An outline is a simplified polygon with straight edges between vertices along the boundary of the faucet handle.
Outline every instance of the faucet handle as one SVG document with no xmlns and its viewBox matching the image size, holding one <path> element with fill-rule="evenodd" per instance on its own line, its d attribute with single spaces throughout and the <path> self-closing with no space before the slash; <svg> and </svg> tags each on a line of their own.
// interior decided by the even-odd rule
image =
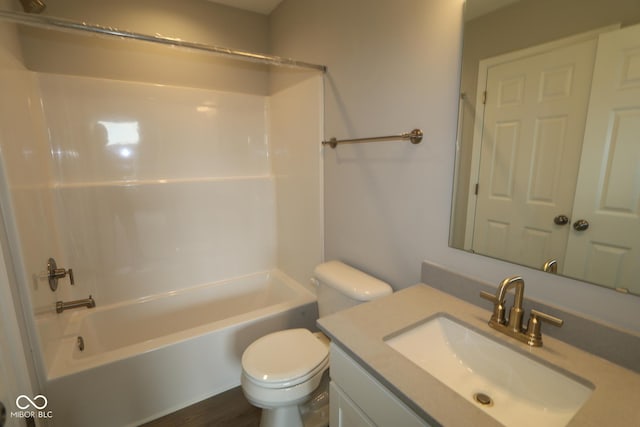
<svg viewBox="0 0 640 427">
<path fill-rule="evenodd" d="M 539 319 L 558 327 L 562 326 L 564 322 L 563 320 L 556 317 L 539 311 L 534 309 L 531 309 L 531 314 L 532 318 L 539 318 Z"/>
<path fill-rule="evenodd" d="M 67 276 L 68 274 L 70 281 L 71 285 L 75 284 L 73 272 L 72 268 L 66 269 L 62 268 L 58 268 L 56 262 L 54 258 L 49 258 L 47 265 L 47 272 L 45 277 L 48 279 L 49 286 L 52 291 L 56 291 L 58 286 L 58 280 Z"/>
<path fill-rule="evenodd" d="M 481 291 L 480 294 L 481 297 L 492 302 L 492 303 L 496 304 L 498 303 L 498 299 L 495 295 L 485 291 Z"/>
<path fill-rule="evenodd" d="M 561 327 L 564 322 L 563 320 L 551 315 L 532 309 L 527 329 L 528 344 L 532 346 L 542 346 L 541 323 L 543 321 L 557 327 Z"/>
<path fill-rule="evenodd" d="M 489 324 L 501 324 L 501 325 L 506 323 L 505 316 L 505 309 L 501 300 L 495 295 L 485 291 L 481 291 L 480 294 L 481 297 L 493 303 L 494 307 L 492 315 Z"/>
</svg>

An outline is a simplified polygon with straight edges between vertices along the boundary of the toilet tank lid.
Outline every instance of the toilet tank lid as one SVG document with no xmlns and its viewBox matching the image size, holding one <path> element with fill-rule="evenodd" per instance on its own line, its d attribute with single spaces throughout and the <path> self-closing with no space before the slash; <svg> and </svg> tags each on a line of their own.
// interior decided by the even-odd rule
<svg viewBox="0 0 640 427">
<path fill-rule="evenodd" d="M 314 275 L 317 280 L 337 290 L 358 301 L 368 301 L 392 293 L 392 289 L 389 284 L 341 262 L 333 260 L 319 265 L 314 270 Z"/>
</svg>

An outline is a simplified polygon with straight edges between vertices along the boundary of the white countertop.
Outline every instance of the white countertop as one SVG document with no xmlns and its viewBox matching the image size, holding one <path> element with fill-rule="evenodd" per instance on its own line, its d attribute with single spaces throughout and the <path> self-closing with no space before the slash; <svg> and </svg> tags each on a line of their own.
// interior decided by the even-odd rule
<svg viewBox="0 0 640 427">
<path fill-rule="evenodd" d="M 490 328 L 487 323 L 492 313 L 423 284 L 419 284 L 374 301 L 319 319 L 318 325 L 335 342 L 360 361 L 367 370 L 383 383 L 418 414 L 428 420 L 434 420 L 445 426 L 497 426 L 501 424 L 387 345 L 383 339 L 392 333 L 417 323 L 438 313 L 446 313 L 488 335 L 585 380 L 593 384 L 595 388 L 592 394 L 568 425 L 581 427 L 622 426 L 640 426 L 640 375 L 601 358 L 592 355 L 544 334 L 545 327 L 550 325 L 542 325 L 544 346 L 533 348 Z"/>
</svg>

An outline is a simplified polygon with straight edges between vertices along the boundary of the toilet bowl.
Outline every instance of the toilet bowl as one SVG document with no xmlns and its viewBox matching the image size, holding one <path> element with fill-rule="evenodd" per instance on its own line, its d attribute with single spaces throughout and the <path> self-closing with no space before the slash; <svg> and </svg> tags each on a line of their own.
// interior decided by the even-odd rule
<svg viewBox="0 0 640 427">
<path fill-rule="evenodd" d="M 242 370 L 241 383 L 243 391 L 248 401 L 255 406 L 262 408 L 261 427 L 326 427 L 329 421 L 328 395 L 329 339 L 320 332 L 313 333 L 306 329 L 288 329 L 263 336 L 247 347 L 242 357 Z M 331 261 L 315 267 L 314 279 L 317 284 L 318 306 L 321 317 L 391 293 L 390 285 L 338 261 Z"/>
<path fill-rule="evenodd" d="M 299 405 L 312 399 L 313 395 L 324 392 L 319 387 L 329 367 L 329 339 L 322 333 L 311 333 L 308 329 L 290 329 L 269 334 L 255 341 L 245 351 L 242 358 L 243 370 L 241 380 L 243 391 L 248 401 L 253 405 L 263 409 L 260 427 L 282 426 L 302 427 L 304 424 Z"/>
</svg>

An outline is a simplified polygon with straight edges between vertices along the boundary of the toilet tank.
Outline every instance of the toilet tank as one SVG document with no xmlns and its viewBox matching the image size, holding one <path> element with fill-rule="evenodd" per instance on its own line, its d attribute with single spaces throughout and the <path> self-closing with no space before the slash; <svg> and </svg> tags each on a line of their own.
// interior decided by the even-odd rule
<svg viewBox="0 0 640 427">
<path fill-rule="evenodd" d="M 317 292 L 319 316 L 322 317 L 348 308 L 392 293 L 393 291 L 390 285 L 363 272 L 338 261 L 330 261 L 317 266 L 314 271 L 314 276 L 317 286 Z"/>
</svg>

